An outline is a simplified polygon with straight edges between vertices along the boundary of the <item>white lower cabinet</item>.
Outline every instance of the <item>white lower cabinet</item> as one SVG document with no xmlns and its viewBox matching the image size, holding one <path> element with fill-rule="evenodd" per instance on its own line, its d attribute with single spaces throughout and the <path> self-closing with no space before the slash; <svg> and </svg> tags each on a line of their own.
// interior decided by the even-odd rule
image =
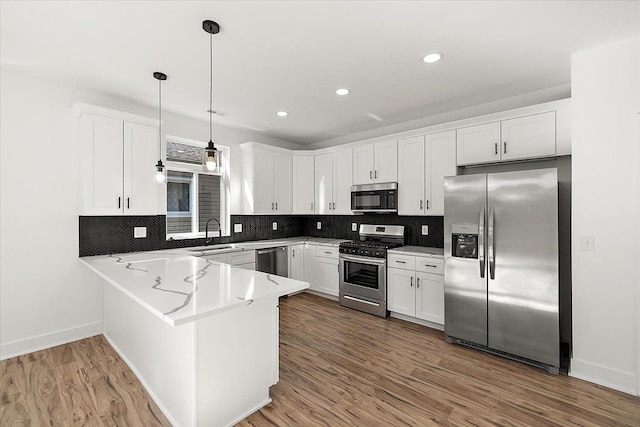
<svg viewBox="0 0 640 427">
<path fill-rule="evenodd" d="M 435 257 L 393 254 L 389 252 L 388 259 L 387 281 L 388 295 L 388 307 L 389 311 L 427 321 L 441 326 L 444 325 L 444 293 L 443 260 Z"/>
<path fill-rule="evenodd" d="M 242 251 L 219 254 L 202 256 L 202 258 L 212 261 L 223 263 L 238 267 L 244 269 L 255 270 L 255 250 L 246 250 Z"/>
<path fill-rule="evenodd" d="M 337 297 L 339 292 L 338 248 L 333 246 L 320 245 L 308 243 L 305 249 L 305 281 L 310 283 L 310 289 L 314 291 Z"/>
<path fill-rule="evenodd" d="M 304 261 L 305 255 L 305 244 L 298 244 L 289 246 L 288 267 L 288 277 L 293 279 L 300 280 L 305 280 L 305 265 Z"/>
</svg>

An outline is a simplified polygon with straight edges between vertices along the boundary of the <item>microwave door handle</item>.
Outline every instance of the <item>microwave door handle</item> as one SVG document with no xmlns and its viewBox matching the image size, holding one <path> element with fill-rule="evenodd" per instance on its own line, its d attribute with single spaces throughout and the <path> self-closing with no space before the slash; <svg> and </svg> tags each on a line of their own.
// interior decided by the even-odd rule
<svg viewBox="0 0 640 427">
<path fill-rule="evenodd" d="M 488 227 L 488 249 L 489 267 L 490 279 L 493 280 L 495 279 L 495 236 L 494 223 L 495 213 L 494 208 L 490 208 L 489 212 Z"/>
<path fill-rule="evenodd" d="M 482 207 L 479 212 L 478 227 L 478 252 L 480 272 L 480 277 L 483 278 L 485 277 L 485 243 L 484 239 L 485 231 L 485 209 L 486 208 Z"/>
</svg>

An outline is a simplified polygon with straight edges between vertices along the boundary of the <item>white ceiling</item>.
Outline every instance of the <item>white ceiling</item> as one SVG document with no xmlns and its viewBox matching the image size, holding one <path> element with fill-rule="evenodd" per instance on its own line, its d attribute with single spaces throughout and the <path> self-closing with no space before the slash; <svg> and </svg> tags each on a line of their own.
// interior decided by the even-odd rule
<svg viewBox="0 0 640 427">
<path fill-rule="evenodd" d="M 208 121 L 209 35 L 201 29 L 202 20 L 211 19 L 219 23 L 222 31 L 214 37 L 214 109 L 227 114 L 215 123 L 250 128 L 284 140 L 306 143 L 326 140 L 517 95 L 568 84 L 570 80 L 570 53 L 640 34 L 640 1 L 589 1 L 295 1 L 69 1 L 1 1 L 0 53 L 3 67 L 10 67 L 149 105 L 157 104 L 157 83 L 151 72 L 162 71 L 170 77 L 163 85 L 164 109 Z M 433 64 L 422 63 L 422 57 L 433 50 L 444 53 L 443 61 Z M 341 98 L 333 92 L 340 87 L 350 88 L 351 94 Z M 285 109 L 291 115 L 281 119 L 276 113 Z"/>
</svg>

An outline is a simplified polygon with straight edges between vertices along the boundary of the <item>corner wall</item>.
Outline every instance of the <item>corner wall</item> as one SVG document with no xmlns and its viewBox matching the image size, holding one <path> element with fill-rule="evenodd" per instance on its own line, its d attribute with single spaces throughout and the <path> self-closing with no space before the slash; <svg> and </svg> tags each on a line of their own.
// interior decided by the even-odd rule
<svg viewBox="0 0 640 427">
<path fill-rule="evenodd" d="M 635 116 L 640 110 L 640 36 L 621 42 L 577 53 L 572 56 L 572 180 L 573 340 L 573 354 L 571 375 L 633 394 L 638 394 L 639 357 L 638 306 L 637 200 L 638 191 L 637 174 L 637 145 L 634 127 Z M 581 236 L 594 236 L 593 251 L 581 250 Z"/>
<path fill-rule="evenodd" d="M 122 100 L 29 76 L 24 70 L 7 69 L 4 65 L 0 72 L 0 228 L 0 360 L 101 333 L 103 300 L 102 281 L 79 262 L 78 256 L 79 236 L 79 211 L 81 194 L 78 120 L 71 108 L 75 100 L 150 117 L 156 117 L 157 109 Z M 201 140 L 208 135 L 208 123 L 166 112 L 164 130 L 168 135 Z M 288 148 L 300 148 L 296 144 L 264 137 L 256 133 L 216 126 L 217 139 L 232 148 L 232 162 L 235 147 L 242 142 L 256 141 Z M 240 188 L 231 188 L 232 193 L 240 203 Z"/>
</svg>

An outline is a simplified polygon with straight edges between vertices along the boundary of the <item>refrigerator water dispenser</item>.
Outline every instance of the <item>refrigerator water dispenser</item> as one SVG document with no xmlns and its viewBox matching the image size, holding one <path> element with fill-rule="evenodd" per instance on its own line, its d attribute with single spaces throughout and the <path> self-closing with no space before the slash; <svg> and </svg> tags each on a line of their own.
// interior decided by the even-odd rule
<svg viewBox="0 0 640 427">
<path fill-rule="evenodd" d="M 452 256 L 459 258 L 469 258 L 478 259 L 478 224 L 452 224 Z"/>
</svg>

